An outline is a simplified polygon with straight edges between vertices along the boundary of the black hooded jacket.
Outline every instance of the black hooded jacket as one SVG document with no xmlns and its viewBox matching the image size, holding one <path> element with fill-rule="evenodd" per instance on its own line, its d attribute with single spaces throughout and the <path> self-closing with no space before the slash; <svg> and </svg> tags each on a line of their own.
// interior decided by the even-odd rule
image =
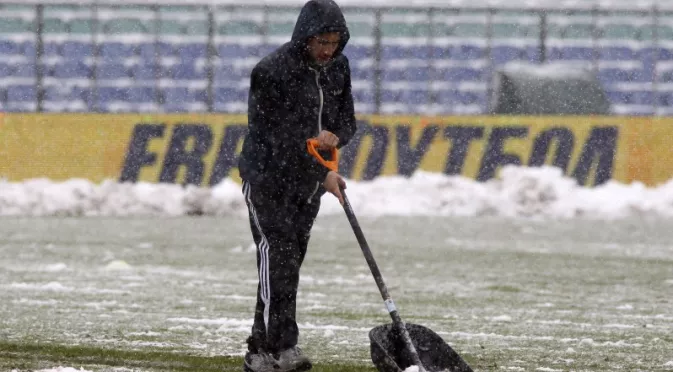
<svg viewBox="0 0 673 372">
<path fill-rule="evenodd" d="M 248 104 L 248 133 L 244 141 L 239 163 L 239 171 L 242 179 L 254 184 L 265 183 L 311 193 L 315 193 L 322 184 L 329 170 L 307 152 L 306 140 L 317 136 L 321 130 L 328 130 L 339 138 L 338 149 L 347 144 L 356 130 L 349 63 L 346 57 L 342 52 L 350 37 L 344 16 L 336 3 L 331 0 L 311 0 L 304 5 L 297 20 L 291 40 L 261 60 L 252 70 Z M 312 64 L 306 50 L 307 40 L 312 36 L 326 32 L 337 32 L 341 34 L 340 42 L 329 64 L 321 67 Z"/>
</svg>

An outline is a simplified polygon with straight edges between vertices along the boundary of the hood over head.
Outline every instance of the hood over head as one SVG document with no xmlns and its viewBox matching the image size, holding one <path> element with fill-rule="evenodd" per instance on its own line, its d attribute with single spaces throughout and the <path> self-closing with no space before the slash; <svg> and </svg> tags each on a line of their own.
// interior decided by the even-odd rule
<svg viewBox="0 0 673 372">
<path fill-rule="evenodd" d="M 309 0 L 303 7 L 299 15 L 292 34 L 291 42 L 294 48 L 303 53 L 305 47 L 309 38 L 316 35 L 328 32 L 336 32 L 340 33 L 340 43 L 334 54 L 335 57 L 342 53 L 350 37 L 346 22 L 342 12 L 338 5 L 332 0 Z"/>
</svg>

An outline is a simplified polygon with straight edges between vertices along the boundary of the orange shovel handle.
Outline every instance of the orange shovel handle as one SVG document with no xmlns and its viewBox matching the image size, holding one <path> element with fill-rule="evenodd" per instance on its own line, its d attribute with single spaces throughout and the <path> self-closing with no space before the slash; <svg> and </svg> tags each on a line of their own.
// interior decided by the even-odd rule
<svg viewBox="0 0 673 372">
<path fill-rule="evenodd" d="M 313 138 L 307 140 L 307 146 L 309 154 L 313 156 L 323 165 L 329 169 L 336 172 L 338 171 L 338 165 L 339 161 L 338 156 L 338 150 L 335 148 L 332 149 L 331 160 L 327 160 L 322 157 L 318 151 L 319 143 L 317 139 Z"/>
</svg>

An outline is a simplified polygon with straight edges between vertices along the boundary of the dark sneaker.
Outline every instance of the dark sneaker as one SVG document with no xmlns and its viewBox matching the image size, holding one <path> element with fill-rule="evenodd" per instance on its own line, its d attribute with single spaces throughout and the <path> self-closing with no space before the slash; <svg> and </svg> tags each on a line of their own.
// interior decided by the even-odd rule
<svg viewBox="0 0 673 372">
<path fill-rule="evenodd" d="M 276 363 L 279 368 L 275 371 L 290 372 L 298 372 L 307 371 L 312 369 L 312 363 L 302 352 L 300 348 L 295 346 L 295 347 L 284 350 L 274 355 Z"/>
</svg>

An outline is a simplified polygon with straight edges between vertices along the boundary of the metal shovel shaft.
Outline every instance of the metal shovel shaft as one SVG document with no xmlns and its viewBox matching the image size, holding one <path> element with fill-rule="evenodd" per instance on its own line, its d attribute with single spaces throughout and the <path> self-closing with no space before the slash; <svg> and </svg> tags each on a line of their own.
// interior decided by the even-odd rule
<svg viewBox="0 0 673 372">
<path fill-rule="evenodd" d="M 344 209 L 351 226 L 353 230 L 378 287 L 387 309 L 393 321 L 393 325 L 397 328 L 401 335 L 404 343 L 411 354 L 414 365 L 418 366 L 420 372 L 426 372 L 420 360 L 420 358 L 408 332 L 398 313 L 394 303 L 388 292 L 387 288 L 379 269 L 354 213 L 351 205 L 342 187 L 341 191 L 344 201 Z"/>
</svg>

